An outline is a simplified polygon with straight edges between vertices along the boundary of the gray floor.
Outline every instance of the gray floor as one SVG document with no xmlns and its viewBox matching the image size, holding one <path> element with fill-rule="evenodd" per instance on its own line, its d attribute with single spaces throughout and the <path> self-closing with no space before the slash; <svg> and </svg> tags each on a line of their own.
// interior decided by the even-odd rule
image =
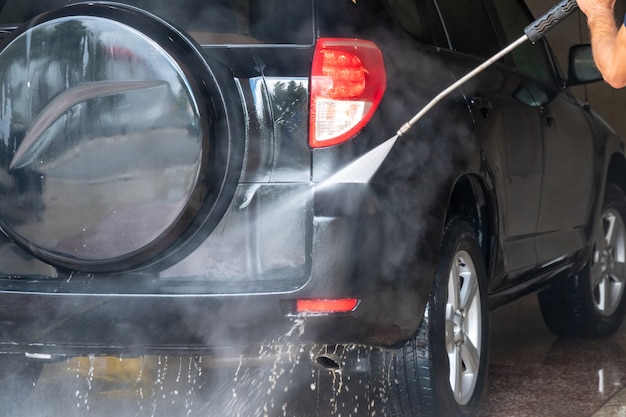
<svg viewBox="0 0 626 417">
<path fill-rule="evenodd" d="M 622 326 L 614 336 L 605 340 L 572 340 L 557 338 L 550 333 L 543 323 L 534 295 L 492 314 L 493 330 L 489 380 L 489 392 L 481 416 L 486 417 L 506 416 L 517 417 L 543 416 L 548 417 L 587 417 L 626 416 L 626 390 L 623 390 L 626 379 L 626 325 Z"/>
<path fill-rule="evenodd" d="M 237 367 L 214 369 L 201 360 L 185 357 L 145 357 L 139 358 L 94 357 L 78 358 L 46 365 L 30 396 L 12 416 L 27 417 L 113 416 L 222 417 L 282 417 L 375 416 L 365 381 L 352 381 L 313 372 L 299 363 L 283 363 L 250 370 Z M 587 417 L 626 416 L 626 334 L 626 325 L 611 339 L 599 341 L 585 341 L 558 339 L 548 332 L 543 323 L 534 297 L 529 297 L 492 314 L 493 331 L 488 392 L 481 416 L 486 417 L 544 416 L 549 417 Z"/>
</svg>

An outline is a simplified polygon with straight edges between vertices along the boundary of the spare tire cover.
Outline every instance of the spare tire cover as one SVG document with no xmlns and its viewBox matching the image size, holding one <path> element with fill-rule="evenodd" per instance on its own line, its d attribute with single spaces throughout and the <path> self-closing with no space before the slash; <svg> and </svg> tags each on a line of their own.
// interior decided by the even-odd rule
<svg viewBox="0 0 626 417">
<path fill-rule="evenodd" d="M 201 49 L 175 28 L 158 18 L 135 8 L 117 4 L 94 3 L 68 6 L 37 17 L 7 39 L 0 52 L 0 222 L 5 233 L 35 255 L 58 266 L 89 271 L 118 271 L 156 263 L 186 244 L 195 231 L 219 220 L 231 195 L 225 192 L 232 147 L 222 91 Z"/>
</svg>

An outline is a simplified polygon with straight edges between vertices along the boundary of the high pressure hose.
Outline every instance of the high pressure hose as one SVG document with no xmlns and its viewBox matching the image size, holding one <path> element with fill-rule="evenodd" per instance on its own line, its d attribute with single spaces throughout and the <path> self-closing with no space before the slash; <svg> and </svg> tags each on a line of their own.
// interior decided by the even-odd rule
<svg viewBox="0 0 626 417">
<path fill-rule="evenodd" d="M 578 9 L 577 0 L 563 0 L 542 16 L 527 26 L 524 30 L 524 34 L 518 39 L 448 87 L 440 93 L 398 130 L 397 135 L 398 137 L 404 134 L 427 112 L 446 96 L 451 92 L 475 76 L 510 52 L 521 44 L 528 40 L 534 43 L 543 37 L 549 31 L 573 12 Z"/>
<path fill-rule="evenodd" d="M 535 42 L 543 37 L 549 31 L 578 8 L 576 0 L 563 0 L 538 19 L 533 22 L 524 29 L 524 35 L 474 69 L 441 92 L 435 97 L 406 123 L 402 125 L 395 135 L 349 164 L 318 185 L 318 190 L 326 186 L 339 183 L 368 183 L 392 149 L 398 138 L 406 133 L 420 119 L 446 96 L 463 84 L 503 57 L 521 44 L 528 40 Z"/>
</svg>

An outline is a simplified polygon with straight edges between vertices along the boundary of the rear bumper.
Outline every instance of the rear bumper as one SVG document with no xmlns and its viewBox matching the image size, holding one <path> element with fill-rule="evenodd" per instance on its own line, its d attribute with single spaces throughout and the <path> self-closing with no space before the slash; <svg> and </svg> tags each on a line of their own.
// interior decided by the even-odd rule
<svg viewBox="0 0 626 417">
<path fill-rule="evenodd" d="M 70 355 L 75 354 L 136 354 L 178 352 L 237 357 L 248 352 L 257 352 L 259 346 L 287 343 L 348 344 L 387 347 L 396 345 L 411 336 L 423 306 L 415 302 L 408 302 L 411 294 L 403 294 L 404 301 L 397 298 L 399 294 L 383 294 L 362 298 L 357 308 L 350 313 L 308 316 L 293 315 L 290 308 L 296 294 L 282 294 L 224 297 L 212 296 L 98 295 L 1 292 L 0 297 L 0 350 L 6 352 L 20 352 Z"/>
</svg>

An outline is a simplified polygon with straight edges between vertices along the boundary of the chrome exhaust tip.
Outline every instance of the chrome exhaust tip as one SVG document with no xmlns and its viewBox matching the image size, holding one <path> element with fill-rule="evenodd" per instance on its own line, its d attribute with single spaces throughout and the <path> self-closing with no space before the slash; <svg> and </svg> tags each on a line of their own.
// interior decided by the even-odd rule
<svg viewBox="0 0 626 417">
<path fill-rule="evenodd" d="M 331 372 L 341 372 L 342 368 L 341 362 L 340 358 L 336 355 L 332 354 L 322 354 L 313 358 L 313 361 L 316 366 Z"/>
<path fill-rule="evenodd" d="M 370 358 L 371 348 L 359 347 L 352 345 L 316 345 L 310 349 L 310 359 L 314 366 L 332 373 L 352 374 L 367 373 L 370 371 Z"/>
</svg>

